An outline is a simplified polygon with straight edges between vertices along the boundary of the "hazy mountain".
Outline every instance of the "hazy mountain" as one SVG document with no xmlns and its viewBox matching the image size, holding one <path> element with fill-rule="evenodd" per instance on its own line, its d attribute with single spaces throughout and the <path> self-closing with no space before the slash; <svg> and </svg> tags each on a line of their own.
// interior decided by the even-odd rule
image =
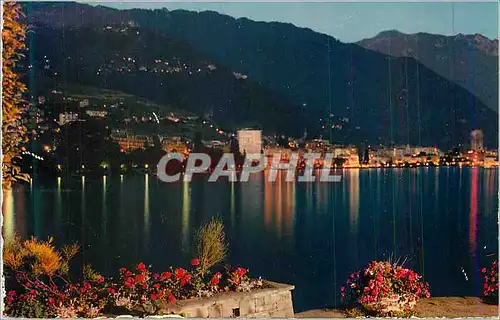
<svg viewBox="0 0 500 320">
<path fill-rule="evenodd" d="M 365 48 L 398 57 L 413 57 L 432 70 L 450 80 L 459 84 L 474 94 L 493 110 L 498 111 L 498 40 L 491 40 L 479 34 L 469 35 L 459 34 L 455 36 L 447 36 L 424 33 L 406 34 L 397 31 L 391 30 L 382 32 L 372 38 L 361 40 L 358 44 Z"/>
<path fill-rule="evenodd" d="M 402 143 L 436 145 L 446 148 L 468 141 L 471 129 L 480 128 L 485 132 L 485 143 L 492 147 L 497 145 L 498 129 L 497 114 L 463 88 L 437 74 L 411 58 L 392 57 L 363 48 L 355 44 L 344 44 L 329 36 L 289 24 L 257 22 L 246 19 L 236 19 L 213 12 L 192 12 L 181 10 L 121 10 L 70 3 L 25 3 L 28 19 L 32 24 L 77 28 L 83 26 L 104 27 L 109 24 L 128 23 L 137 25 L 142 29 L 184 41 L 208 57 L 232 70 L 248 75 L 248 79 L 283 95 L 303 107 L 292 109 L 293 118 L 302 121 L 301 125 L 308 128 L 308 132 L 325 136 L 342 143 Z M 187 81 L 181 85 L 195 87 L 194 83 Z M 156 46 L 161 47 L 161 42 L 155 40 Z M 90 44 L 81 43 L 82 49 Z M 268 120 L 279 120 L 277 116 Z"/>
</svg>

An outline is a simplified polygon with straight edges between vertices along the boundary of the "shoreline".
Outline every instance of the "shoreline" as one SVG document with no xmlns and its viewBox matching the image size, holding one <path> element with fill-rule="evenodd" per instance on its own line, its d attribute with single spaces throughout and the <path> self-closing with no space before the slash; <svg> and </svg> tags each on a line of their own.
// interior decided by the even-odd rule
<svg viewBox="0 0 500 320">
<path fill-rule="evenodd" d="M 444 317 L 448 318 L 469 317 L 498 317 L 499 313 L 499 309 L 498 305 L 493 305 L 485 303 L 480 298 L 474 297 L 432 297 L 421 299 L 417 304 L 415 310 L 415 317 Z M 328 308 L 316 309 L 295 313 L 295 318 L 352 318 L 352 316 L 348 316 L 345 312 L 340 309 Z"/>
</svg>

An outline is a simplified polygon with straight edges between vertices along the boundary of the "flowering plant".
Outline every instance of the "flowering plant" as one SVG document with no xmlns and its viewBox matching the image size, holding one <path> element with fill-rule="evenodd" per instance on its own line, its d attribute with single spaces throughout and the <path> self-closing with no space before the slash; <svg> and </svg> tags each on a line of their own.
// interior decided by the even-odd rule
<svg viewBox="0 0 500 320">
<path fill-rule="evenodd" d="M 420 297 L 430 297 L 429 287 L 428 284 L 421 281 L 421 276 L 413 271 L 389 262 L 381 262 L 373 261 L 367 267 L 360 271 L 351 274 L 345 286 L 341 287 L 341 299 L 344 304 L 352 307 L 359 306 L 371 313 L 382 316 L 390 315 L 412 310 Z"/>
<path fill-rule="evenodd" d="M 82 317 L 89 318 L 100 316 L 105 308 L 122 307 L 130 311 L 141 311 L 145 314 L 156 314 L 162 301 L 170 303 L 180 299 L 211 296 L 217 293 L 227 291 L 248 291 L 269 286 L 261 280 L 248 278 L 248 269 L 242 268 L 213 273 L 209 270 L 225 257 L 226 249 L 222 224 L 214 220 L 198 232 L 198 244 L 199 258 L 190 259 L 191 268 L 173 268 L 161 273 L 154 273 L 142 262 L 131 269 L 121 268 L 116 279 L 106 278 L 95 272 L 88 266 L 84 266 L 82 279 L 78 282 L 72 282 L 69 276 L 69 262 L 78 251 L 78 245 L 63 246 L 60 250 L 56 250 L 51 238 L 47 241 L 39 241 L 34 238 L 24 241 L 17 237 L 5 245 L 3 258 L 6 266 L 6 284 L 9 290 L 5 300 L 5 311 L 8 316 L 34 318 L 47 318 L 51 317 L 70 318 Z"/>
<path fill-rule="evenodd" d="M 498 279 L 498 261 L 494 260 L 489 269 L 483 267 L 481 271 L 484 276 L 484 285 L 483 289 L 484 299 L 488 302 L 493 302 L 498 303 L 499 280 Z"/>
<path fill-rule="evenodd" d="M 166 299 L 170 301 L 174 301 L 175 297 L 172 292 L 174 287 L 171 281 L 171 272 L 165 272 L 161 274 L 150 272 L 143 262 L 136 265 L 134 272 L 123 267 L 119 271 L 119 277 L 116 284 L 111 284 L 107 289 L 112 301 L 115 306 L 124 307 L 129 310 L 141 307 L 147 313 L 155 313 L 158 307 L 158 301 L 162 299 Z"/>
<path fill-rule="evenodd" d="M 31 317 L 54 317 L 73 318 L 81 316 L 87 318 L 96 317 L 100 315 L 107 302 L 107 295 L 104 289 L 105 285 L 105 278 L 99 275 L 98 277 L 74 284 L 69 282 L 58 285 L 54 282 L 51 286 L 39 279 L 31 281 L 30 280 L 20 283 L 22 287 L 17 293 L 15 290 L 10 290 L 5 300 L 6 312 L 14 316 Z"/>
<path fill-rule="evenodd" d="M 17 236 L 12 241 L 6 244 L 4 250 L 4 260 L 7 270 L 8 285 L 17 290 L 10 290 L 5 300 L 6 313 L 14 316 L 25 317 L 75 317 L 79 316 L 88 317 L 94 317 L 100 315 L 106 303 L 106 295 L 102 293 L 105 282 L 105 278 L 92 271 L 89 265 L 84 267 L 84 282 L 73 284 L 69 278 L 69 263 L 79 250 L 79 246 L 75 244 L 64 246 L 60 250 L 56 250 L 51 237 L 46 241 L 40 241 L 34 238 L 22 241 Z"/>
</svg>

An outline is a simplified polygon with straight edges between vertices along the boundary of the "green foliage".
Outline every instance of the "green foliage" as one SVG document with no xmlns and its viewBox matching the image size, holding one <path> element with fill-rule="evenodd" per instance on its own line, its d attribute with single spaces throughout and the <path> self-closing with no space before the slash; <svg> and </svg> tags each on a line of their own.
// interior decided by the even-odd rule
<svg viewBox="0 0 500 320">
<path fill-rule="evenodd" d="M 11 310 L 10 316 L 18 318 L 49 318 L 52 316 L 49 311 L 46 305 L 39 301 L 35 300 L 24 300 L 19 302 L 16 307 Z"/>
<path fill-rule="evenodd" d="M 25 48 L 26 25 L 20 22 L 23 15 L 21 8 L 16 2 L 3 2 L 3 21 L 2 40 L 3 44 L 2 61 L 2 175 L 2 183 L 4 188 L 10 188 L 12 182 L 19 180 L 29 181 L 29 175 L 21 173 L 20 168 L 16 162 L 19 158 L 18 153 L 18 145 L 26 140 L 26 127 L 20 122 L 23 111 L 23 102 L 22 95 L 26 90 L 26 86 L 20 80 L 20 74 L 15 70 L 17 62 L 23 58 L 23 52 Z"/>
<path fill-rule="evenodd" d="M 197 255 L 200 260 L 200 273 L 203 275 L 212 267 L 223 261 L 227 254 L 227 245 L 225 241 L 225 236 L 223 223 L 214 217 L 210 222 L 202 226 L 196 233 Z"/>
<path fill-rule="evenodd" d="M 83 268 L 83 279 L 86 281 L 95 281 L 102 276 L 94 270 L 90 264 L 86 264 Z"/>
</svg>

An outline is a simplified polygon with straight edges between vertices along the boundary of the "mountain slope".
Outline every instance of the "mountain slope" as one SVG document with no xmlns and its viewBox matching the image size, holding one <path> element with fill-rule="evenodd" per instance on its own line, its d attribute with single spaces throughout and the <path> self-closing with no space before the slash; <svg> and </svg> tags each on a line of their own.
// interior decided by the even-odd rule
<svg viewBox="0 0 500 320">
<path fill-rule="evenodd" d="M 303 128 L 293 115 L 300 108 L 277 94 L 255 83 L 237 76 L 230 70 L 197 52 L 184 42 L 163 36 L 146 29 L 140 29 L 126 25 L 108 25 L 107 28 L 86 27 L 55 29 L 44 27 L 33 28 L 31 46 L 39 77 L 49 78 L 51 84 L 76 84 L 116 90 L 148 99 L 161 104 L 169 104 L 202 115 L 208 110 L 213 112 L 214 120 L 229 130 L 242 125 L 258 125 L 267 131 L 294 134 L 302 132 Z"/>
<path fill-rule="evenodd" d="M 308 117 L 304 120 L 311 135 L 331 136 L 333 140 L 343 143 L 402 143 L 434 145 L 447 148 L 469 141 L 470 130 L 477 128 L 484 129 L 486 146 L 496 147 L 498 143 L 498 123 L 496 114 L 463 88 L 445 79 L 412 59 L 392 57 L 365 49 L 353 44 L 344 44 L 331 37 L 289 24 L 256 22 L 246 19 L 236 19 L 213 12 L 198 13 L 180 10 L 119 10 L 68 3 L 26 4 L 29 21 L 38 24 L 47 24 L 55 27 L 68 26 L 78 27 L 83 25 L 104 26 L 110 23 L 125 23 L 132 21 L 145 29 L 185 41 L 198 50 L 233 69 L 248 75 L 250 79 L 284 95 L 304 107 L 294 113 L 297 118 Z"/>
<path fill-rule="evenodd" d="M 479 34 L 469 35 L 444 36 L 424 33 L 406 34 L 395 31 L 385 31 L 372 38 L 362 40 L 356 44 L 365 48 L 397 57 L 414 57 L 426 66 L 449 80 L 459 84 L 474 94 L 493 110 L 498 111 L 498 40 L 491 40 Z"/>
</svg>

